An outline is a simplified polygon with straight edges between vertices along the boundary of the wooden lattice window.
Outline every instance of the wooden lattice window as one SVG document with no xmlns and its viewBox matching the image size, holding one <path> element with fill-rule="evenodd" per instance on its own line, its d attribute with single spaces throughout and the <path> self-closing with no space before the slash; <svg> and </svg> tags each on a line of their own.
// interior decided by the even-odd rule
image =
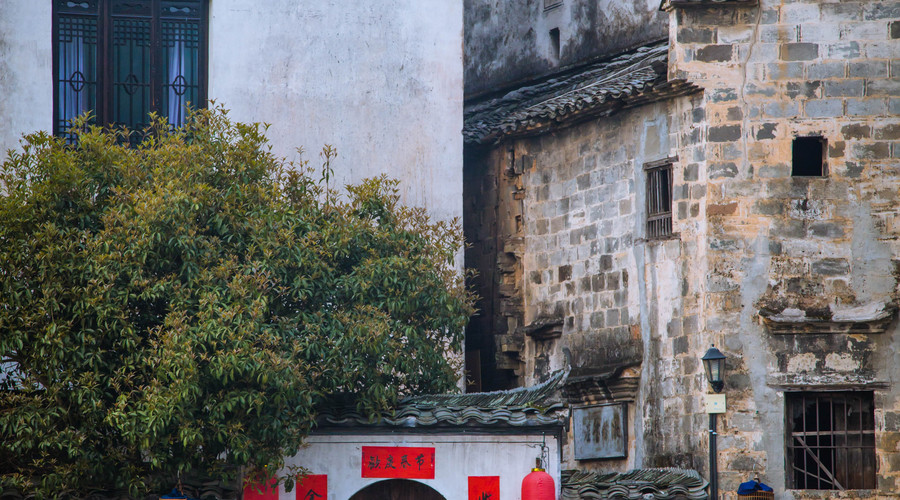
<svg viewBox="0 0 900 500">
<path fill-rule="evenodd" d="M 673 234 L 672 217 L 672 167 L 678 157 L 670 157 L 665 159 L 647 163 L 643 166 L 646 172 L 647 200 L 647 237 L 651 239 L 667 237 Z"/>
<path fill-rule="evenodd" d="M 88 111 L 93 112 L 99 124 L 122 125 L 138 131 L 147 124 L 147 116 L 151 111 L 167 117 L 170 124 L 179 125 L 184 122 L 186 105 L 204 106 L 206 99 L 207 49 L 207 4 L 205 0 L 53 0 L 54 100 L 54 133 L 67 136 L 68 121 Z"/>
<path fill-rule="evenodd" d="M 808 392 L 786 393 L 787 475 L 789 488 L 798 489 L 840 490 L 853 489 L 874 489 L 876 485 L 875 473 L 876 469 L 873 392 L 869 391 L 853 392 Z"/>
</svg>

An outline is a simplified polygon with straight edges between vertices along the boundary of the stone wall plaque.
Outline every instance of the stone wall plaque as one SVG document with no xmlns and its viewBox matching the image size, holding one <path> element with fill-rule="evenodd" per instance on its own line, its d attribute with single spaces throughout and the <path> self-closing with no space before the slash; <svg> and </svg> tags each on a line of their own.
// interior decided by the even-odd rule
<svg viewBox="0 0 900 500">
<path fill-rule="evenodd" d="M 623 458 L 627 456 L 627 403 L 617 403 L 612 404 L 573 408 L 573 427 L 575 442 L 575 460 L 602 459 Z"/>
</svg>

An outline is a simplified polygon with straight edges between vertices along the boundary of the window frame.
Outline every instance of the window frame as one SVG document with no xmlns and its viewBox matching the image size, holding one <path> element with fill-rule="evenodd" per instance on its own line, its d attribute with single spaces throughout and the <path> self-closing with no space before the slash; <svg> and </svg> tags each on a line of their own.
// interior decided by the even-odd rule
<svg viewBox="0 0 900 500">
<path fill-rule="evenodd" d="M 793 391 L 785 393 L 785 476 L 787 489 L 827 491 L 870 490 L 877 488 L 877 449 L 875 431 L 875 404 L 873 391 L 856 390 L 852 391 Z M 835 402 L 840 402 L 844 408 L 858 402 L 859 429 L 848 429 L 848 420 L 845 416 L 843 430 L 834 429 L 836 422 Z M 830 430 L 826 432 L 822 428 L 820 404 L 824 401 L 830 402 Z M 793 416 L 794 404 L 804 411 L 804 431 L 794 432 Z M 806 425 L 807 401 L 813 397 L 816 416 L 815 430 Z M 803 454 L 805 462 L 801 468 L 794 465 L 794 453 L 805 448 L 808 452 Z M 798 446 L 793 443 L 799 433 L 805 438 L 815 435 L 815 446 L 808 444 L 801 438 Z M 858 473 L 856 477 L 850 475 L 867 463 L 871 464 L 871 474 Z M 833 450 L 830 457 L 831 469 L 827 469 L 826 458 L 822 451 Z M 858 445 L 849 445 L 851 436 L 858 438 Z M 859 464 L 854 464 L 854 450 L 858 452 Z M 837 437 L 843 437 L 843 445 L 837 444 Z M 832 488 L 823 488 L 821 483 L 830 483 Z M 823 444 L 823 438 L 830 438 L 830 444 Z M 802 484 L 798 483 L 798 475 L 804 477 Z M 870 418 L 863 418 L 868 414 Z"/>
<path fill-rule="evenodd" d="M 163 82 L 165 78 L 161 52 L 162 20 L 179 18 L 179 16 L 165 16 L 161 12 L 164 7 L 180 5 L 199 8 L 199 44 L 197 66 L 197 102 L 190 102 L 193 107 L 205 108 L 208 98 L 209 32 L 209 0 L 52 0 L 52 31 L 53 135 L 63 136 L 67 134 L 60 111 L 60 16 L 76 16 L 96 20 L 96 47 L 95 106 L 90 110 L 94 116 L 94 122 L 106 126 L 128 125 L 114 122 L 113 95 L 115 90 L 112 37 L 115 5 L 138 5 L 149 6 L 149 15 L 132 13 L 131 16 L 150 19 L 149 78 L 149 111 L 165 116 L 163 105 Z M 73 3 L 79 6 L 88 5 L 80 10 L 68 5 Z"/>
<path fill-rule="evenodd" d="M 674 165 L 678 160 L 677 155 L 645 163 L 643 167 L 645 174 L 645 222 L 646 240 L 660 240 L 675 237 L 673 210 Z M 663 196 L 666 200 L 661 200 L 658 193 L 654 191 L 654 185 L 661 185 L 658 181 L 654 184 L 654 179 L 659 176 L 662 172 L 666 172 L 667 182 L 667 197 Z M 656 210 L 663 205 L 667 205 L 669 210 Z M 657 203 L 653 204 L 655 199 Z"/>
</svg>

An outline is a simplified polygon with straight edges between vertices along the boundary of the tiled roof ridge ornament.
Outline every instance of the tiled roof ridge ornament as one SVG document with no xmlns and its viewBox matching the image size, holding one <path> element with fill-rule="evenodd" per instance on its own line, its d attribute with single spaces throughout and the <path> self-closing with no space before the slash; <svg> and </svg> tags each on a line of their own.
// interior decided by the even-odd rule
<svg viewBox="0 0 900 500">
<path fill-rule="evenodd" d="M 400 406 L 412 405 L 419 408 L 440 407 L 466 407 L 489 408 L 514 407 L 539 407 L 543 403 L 555 403 L 554 397 L 558 395 L 559 390 L 564 386 L 569 374 L 569 369 L 554 371 L 546 381 L 527 387 L 520 387 L 515 389 L 463 394 L 447 394 L 425 395 L 408 397 L 400 401 Z"/>
<path fill-rule="evenodd" d="M 675 468 L 648 468 L 646 469 L 635 469 L 624 473 L 571 470 L 562 470 L 561 500 L 599 499 L 608 498 L 646 498 L 659 499 L 682 498 L 701 500 L 709 498 L 706 489 L 708 483 L 695 470 Z"/>
<path fill-rule="evenodd" d="M 424 428 L 487 427 L 528 427 L 557 428 L 566 427 L 568 420 L 568 408 L 559 397 L 568 375 L 568 369 L 552 373 L 547 381 L 537 385 L 509 390 L 480 393 L 426 395 L 404 398 L 393 411 L 386 412 L 374 420 L 351 409 L 327 408 L 319 412 L 318 427 L 352 427 L 361 428 L 384 427 Z"/>
</svg>

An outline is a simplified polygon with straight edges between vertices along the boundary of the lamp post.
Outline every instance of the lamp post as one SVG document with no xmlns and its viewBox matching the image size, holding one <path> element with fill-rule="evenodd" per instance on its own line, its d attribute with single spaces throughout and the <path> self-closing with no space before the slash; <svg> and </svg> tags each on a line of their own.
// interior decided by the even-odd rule
<svg viewBox="0 0 900 500">
<path fill-rule="evenodd" d="M 717 435 L 717 414 L 724 411 L 724 395 L 721 395 L 721 407 L 714 408 L 708 404 L 707 410 L 709 414 L 709 450 L 710 472 L 710 499 L 717 500 L 718 496 L 716 447 Z M 721 392 L 724 387 L 725 357 L 719 350 L 712 346 L 701 359 L 704 365 L 707 379 L 714 392 L 717 394 Z"/>
</svg>

